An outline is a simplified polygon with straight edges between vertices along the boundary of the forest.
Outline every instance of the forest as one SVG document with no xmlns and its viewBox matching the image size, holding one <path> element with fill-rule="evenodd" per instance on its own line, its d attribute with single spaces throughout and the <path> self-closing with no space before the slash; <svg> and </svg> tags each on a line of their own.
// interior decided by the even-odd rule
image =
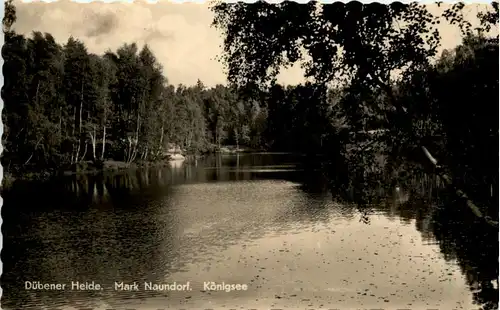
<svg viewBox="0 0 500 310">
<path fill-rule="evenodd" d="M 48 171 L 56 173 L 62 169 L 76 170 L 81 163 L 90 162 L 98 165 L 111 160 L 127 164 L 143 161 L 165 160 L 165 151 L 172 145 L 179 146 L 182 152 L 188 155 L 197 155 L 218 151 L 224 144 L 260 150 L 303 151 L 317 152 L 332 112 L 314 105 L 323 101 L 311 98 L 321 94 L 306 85 L 284 87 L 277 84 L 271 91 L 252 97 L 237 87 L 221 85 L 209 88 L 200 81 L 195 85 L 171 85 L 163 69 L 148 46 L 139 47 L 134 43 L 126 43 L 117 50 L 98 55 L 89 53 L 84 43 L 71 36 L 65 44 L 59 44 L 51 34 L 34 31 L 29 38 L 10 30 L 15 20 L 15 7 L 11 1 L 7 4 L 4 22 L 5 44 L 2 49 L 4 82 L 2 97 L 4 102 L 3 119 L 4 126 L 2 163 L 6 173 L 20 176 L 30 173 Z"/>
<path fill-rule="evenodd" d="M 457 188 L 463 188 L 483 206 L 495 205 L 498 199 L 498 2 L 493 2 L 487 11 L 478 12 L 479 26 L 475 27 L 463 18 L 464 4 L 453 4 L 439 16 L 433 16 L 424 5 L 395 3 L 388 6 L 377 4 L 363 5 L 358 2 L 328 4 L 284 2 L 277 4 L 216 3 L 211 8 L 215 15 L 213 26 L 220 30 L 224 38 L 222 60 L 226 67 L 229 84 L 206 88 L 201 80 L 195 85 L 171 85 L 165 72 L 148 46 L 139 47 L 133 42 L 124 43 L 119 49 L 99 55 L 89 53 L 84 43 L 73 37 L 61 45 L 51 34 L 34 31 L 29 38 L 16 33 L 12 27 L 16 21 L 15 7 L 11 0 L 6 3 L 4 21 L 5 43 L 2 50 L 4 82 L 2 90 L 4 127 L 2 163 L 5 173 L 18 176 L 41 171 L 77 170 L 81 163 L 90 162 L 97 166 L 109 161 L 132 163 L 164 160 L 168 147 L 177 144 L 186 155 L 200 155 L 218 151 L 226 145 L 262 150 L 320 154 L 335 172 L 332 178 L 348 187 L 352 183 L 365 184 L 403 162 L 415 162 L 445 171 Z M 447 22 L 460 28 L 463 38 L 462 43 L 453 49 L 436 54 L 442 39 L 436 25 Z M 275 83 L 279 69 L 300 62 L 304 65 L 307 82 L 301 85 L 285 86 Z"/>
<path fill-rule="evenodd" d="M 313 136 L 320 139 L 322 132 L 327 132 L 320 121 L 328 119 L 328 113 L 313 104 L 322 101 L 310 99 L 315 95 L 307 86 L 277 86 L 258 100 L 250 98 L 234 87 L 219 85 L 207 89 L 200 80 L 195 86 L 175 85 L 169 84 L 151 50 L 146 45 L 140 49 L 136 44 L 125 44 L 115 52 L 109 51 L 103 55 L 88 54 L 85 44 L 71 37 L 65 45 L 59 45 L 51 35 L 34 32 L 29 39 L 8 31 L 3 51 L 5 83 L 2 94 L 5 103 L 4 114 L 4 148 L 3 163 L 7 170 L 23 167 L 27 172 L 39 169 L 55 169 L 85 161 L 102 161 L 110 159 L 130 163 L 140 160 L 155 160 L 164 158 L 163 154 L 169 144 L 179 145 L 184 152 L 193 155 L 216 151 L 223 145 L 242 145 L 255 149 L 294 151 L 307 149 Z"/>
<path fill-rule="evenodd" d="M 224 43 L 221 58 L 226 65 L 227 76 L 231 84 L 241 88 L 250 87 L 272 92 L 280 69 L 300 63 L 305 70 L 304 78 L 310 81 L 311 96 L 303 101 L 316 106 L 316 112 L 322 115 L 323 122 L 314 122 L 314 127 L 319 127 L 323 135 L 309 138 L 311 142 L 316 141 L 325 157 L 332 185 L 332 192 L 348 193 L 346 199 L 354 200 L 359 206 L 375 203 L 378 196 L 371 191 L 376 183 L 393 185 L 417 168 L 440 178 L 456 199 L 462 201 L 478 217 L 493 225 L 499 225 L 490 218 L 498 218 L 498 111 L 499 104 L 498 73 L 498 2 L 493 2 L 473 12 L 477 22 L 473 22 L 465 15 L 473 10 L 463 3 L 447 4 L 436 2 L 442 13 L 431 11 L 427 5 L 418 3 L 364 4 L 358 2 L 322 4 L 315 2 L 304 4 L 287 1 L 276 4 L 259 1 L 254 4 L 220 2 L 212 7 L 215 17 L 213 23 L 224 35 Z M 462 42 L 454 48 L 437 53 L 446 33 L 441 33 L 441 23 L 454 27 L 462 35 Z"/>
</svg>

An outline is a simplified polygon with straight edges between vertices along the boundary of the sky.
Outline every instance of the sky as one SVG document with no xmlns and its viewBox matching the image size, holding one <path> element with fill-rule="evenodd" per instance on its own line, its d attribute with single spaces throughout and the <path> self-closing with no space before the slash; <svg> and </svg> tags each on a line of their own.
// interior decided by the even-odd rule
<svg viewBox="0 0 500 310">
<path fill-rule="evenodd" d="M 210 10 L 208 3 L 176 3 L 164 0 L 154 3 L 136 1 L 132 3 L 122 2 L 107 3 L 101 2 L 80 3 L 63 0 L 55 2 L 16 2 L 18 20 L 13 28 L 16 32 L 28 35 L 34 30 L 52 34 L 60 44 L 64 44 L 71 35 L 85 43 L 90 52 L 100 54 L 109 49 L 114 51 L 123 44 L 135 42 L 140 46 L 148 44 L 164 68 L 164 73 L 172 84 L 194 85 L 199 78 L 207 86 L 226 83 L 223 64 L 219 63 L 216 58 L 221 52 L 222 37 L 218 30 L 212 27 L 213 14 Z M 442 24 L 441 28 L 442 42 L 441 50 L 452 48 L 460 43 L 461 37 L 457 27 Z M 303 71 L 298 66 L 281 72 L 278 81 L 284 84 L 295 84 L 303 82 Z M 466 10 L 473 25 L 477 22 L 473 16 L 487 5 L 484 4 L 468 4 Z M 431 12 L 437 13 L 443 10 L 434 4 L 429 4 Z"/>
</svg>

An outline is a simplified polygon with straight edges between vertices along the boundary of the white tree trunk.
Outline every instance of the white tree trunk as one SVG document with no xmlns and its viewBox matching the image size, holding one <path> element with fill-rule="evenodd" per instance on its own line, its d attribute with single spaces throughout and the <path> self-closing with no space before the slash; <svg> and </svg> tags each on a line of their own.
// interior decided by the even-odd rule
<svg viewBox="0 0 500 310">
<path fill-rule="evenodd" d="M 138 150 L 138 139 L 135 139 L 133 144 L 133 150 L 131 156 L 132 154 L 130 161 L 131 162 L 133 162 L 136 158 Z"/>
<path fill-rule="evenodd" d="M 236 149 L 239 150 L 239 133 L 237 127 L 235 130 Z"/>
<path fill-rule="evenodd" d="M 81 158 L 80 159 L 80 160 L 84 160 L 88 149 L 88 145 L 86 141 L 84 144 L 84 153 L 83 153 Z"/>
<path fill-rule="evenodd" d="M 164 132 L 164 127 L 162 124 L 160 136 L 160 140 L 157 153 L 156 154 L 157 157 L 161 155 L 163 150 L 163 146 Z"/>
<path fill-rule="evenodd" d="M 140 112 L 138 109 L 137 114 L 137 118 L 136 129 L 135 138 L 132 145 L 131 158 L 130 156 L 129 163 L 130 163 L 134 161 L 136 157 L 138 149 L 139 134 L 140 126 Z"/>
<path fill-rule="evenodd" d="M 101 160 L 104 161 L 105 155 L 106 138 L 106 125 L 103 125 L 103 132 L 102 143 L 102 147 Z"/>
<path fill-rule="evenodd" d="M 91 139 L 92 149 L 92 153 L 93 159 L 95 162 L 96 158 L 96 141 L 97 143 L 96 134 L 96 127 L 97 126 L 93 125 L 93 129 L 92 132 L 89 133 Z"/>
<path fill-rule="evenodd" d="M 78 162 L 79 160 L 79 155 L 81 143 L 82 122 L 82 118 L 83 102 L 83 81 L 82 79 L 81 88 L 80 104 L 79 117 L 79 131 L 78 144 L 75 156 L 75 162 Z"/>
<path fill-rule="evenodd" d="M 128 147 L 126 151 L 125 157 L 125 161 L 128 163 L 130 163 L 130 161 L 132 153 L 132 139 L 129 135 L 129 137 L 127 137 L 128 143 Z"/>
</svg>

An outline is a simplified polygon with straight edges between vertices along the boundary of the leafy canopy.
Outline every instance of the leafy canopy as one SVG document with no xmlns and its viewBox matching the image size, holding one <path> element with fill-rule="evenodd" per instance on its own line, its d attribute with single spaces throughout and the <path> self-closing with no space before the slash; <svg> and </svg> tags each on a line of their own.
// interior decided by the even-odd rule
<svg viewBox="0 0 500 310">
<path fill-rule="evenodd" d="M 222 59 L 227 66 L 228 80 L 233 83 L 242 86 L 252 82 L 260 86 L 274 82 L 280 69 L 300 61 L 305 71 L 305 77 L 322 84 L 341 80 L 347 83 L 360 80 L 371 85 L 386 85 L 396 71 L 406 76 L 428 64 L 430 57 L 435 56 L 439 42 L 439 34 L 436 27 L 439 22 L 423 5 L 417 3 L 405 4 L 395 2 L 390 5 L 374 4 L 363 5 L 359 2 L 324 4 L 313 2 L 302 4 L 286 1 L 279 4 L 273 4 L 259 1 L 253 4 L 239 3 L 218 3 L 211 7 L 215 14 L 213 25 L 222 31 L 225 38 Z"/>
</svg>

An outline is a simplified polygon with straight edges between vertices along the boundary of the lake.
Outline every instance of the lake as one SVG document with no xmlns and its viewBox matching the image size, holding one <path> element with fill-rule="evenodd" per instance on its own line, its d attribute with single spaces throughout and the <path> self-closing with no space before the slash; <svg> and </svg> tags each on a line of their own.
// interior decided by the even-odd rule
<svg viewBox="0 0 500 310">
<path fill-rule="evenodd" d="M 355 206 L 334 201 L 321 171 L 303 167 L 301 156 L 288 154 L 244 154 L 214 156 L 189 164 L 177 162 L 166 168 L 154 168 L 97 176 L 74 176 L 43 183 L 19 183 L 3 195 L 2 309 L 237 309 L 495 309 L 498 305 L 498 232 L 473 222 L 468 214 L 459 211 L 459 206 L 442 204 L 439 199 L 416 197 L 409 188 L 388 193 L 384 203 L 374 206 L 368 211 L 369 222 L 362 221 L 362 215 Z M 190 284 L 182 290 L 144 290 L 144 282 L 154 284 Z M 210 291 L 203 282 L 211 282 L 240 285 L 237 291 Z M 26 289 L 26 281 L 44 284 L 65 285 L 65 289 L 42 290 Z M 75 283 L 100 285 L 100 289 L 71 290 Z M 135 282 L 139 290 L 122 290 Z"/>
</svg>

